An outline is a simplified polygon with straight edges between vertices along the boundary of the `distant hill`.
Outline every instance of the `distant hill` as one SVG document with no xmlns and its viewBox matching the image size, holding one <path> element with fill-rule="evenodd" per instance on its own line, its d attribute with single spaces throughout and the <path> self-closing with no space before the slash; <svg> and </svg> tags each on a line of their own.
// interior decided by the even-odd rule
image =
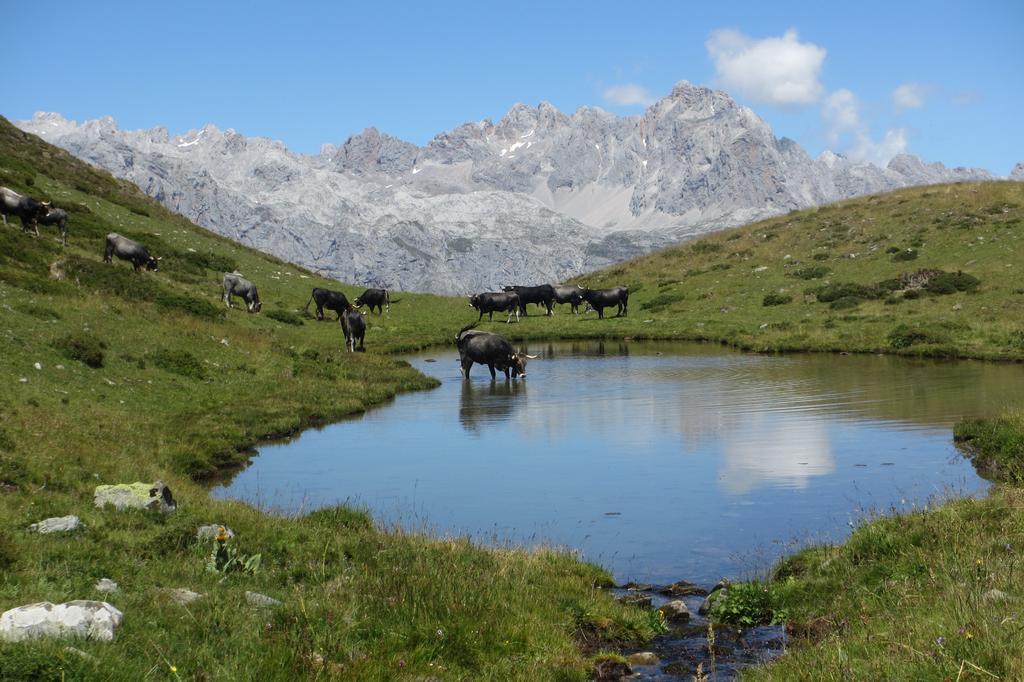
<svg viewBox="0 0 1024 682">
<path fill-rule="evenodd" d="M 619 117 L 596 108 L 582 108 L 569 116 L 545 102 L 535 107 L 517 104 L 499 122 L 470 122 L 439 134 L 422 148 L 370 128 L 311 157 L 290 152 L 280 141 L 248 137 L 210 125 L 172 138 L 164 128 L 124 132 L 111 118 L 75 123 L 55 114 L 40 114 L 17 125 L 122 178 L 129 179 L 167 207 L 216 232 L 343 281 L 449 294 L 494 289 L 506 284 L 557 281 L 636 256 L 695 235 L 841 199 L 921 184 L 994 179 L 986 170 L 948 167 L 906 155 L 897 156 L 884 168 L 827 153 L 814 160 L 793 140 L 778 139 L 762 119 L 721 92 L 683 82 L 639 116 Z"/>
<path fill-rule="evenodd" d="M 953 184 L 904 189 L 800 211 L 707 237 L 577 278 L 590 286 L 630 285 L 630 321 L 616 320 L 620 333 L 712 339 L 755 350 L 815 350 L 877 352 L 1024 360 L 1024 185 L 1015 181 Z"/>
</svg>

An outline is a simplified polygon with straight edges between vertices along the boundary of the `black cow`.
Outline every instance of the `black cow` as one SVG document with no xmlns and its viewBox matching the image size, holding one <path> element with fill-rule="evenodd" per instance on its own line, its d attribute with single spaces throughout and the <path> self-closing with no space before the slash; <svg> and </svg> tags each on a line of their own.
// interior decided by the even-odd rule
<svg viewBox="0 0 1024 682">
<path fill-rule="evenodd" d="M 253 313 L 259 313 L 261 309 L 261 303 L 256 286 L 250 281 L 244 278 L 240 273 L 234 272 L 230 273 L 225 273 L 223 280 L 223 301 L 229 308 L 233 308 L 232 299 L 233 295 L 237 295 L 242 297 L 246 301 L 248 312 Z"/>
<path fill-rule="evenodd" d="M 112 257 L 115 256 L 122 260 L 126 260 L 132 263 L 135 272 L 139 272 L 140 268 L 144 266 L 148 270 L 157 272 L 159 259 L 151 256 L 144 245 L 114 233 L 108 233 L 106 240 L 106 248 L 104 258 L 104 262 L 112 263 Z"/>
<path fill-rule="evenodd" d="M 385 289 L 367 289 L 358 297 L 353 302 L 353 306 L 357 308 L 367 305 L 372 313 L 375 306 L 378 308 L 378 313 L 382 313 L 386 306 L 387 312 L 390 312 L 390 306 L 391 302 L 389 292 Z"/>
<path fill-rule="evenodd" d="M 508 311 L 509 315 L 506 322 L 509 323 L 514 313 L 518 323 L 519 318 L 520 300 L 518 294 L 511 292 L 487 292 L 469 296 L 469 305 L 480 312 L 479 321 L 485 313 L 489 314 L 489 319 L 493 321 L 493 311 Z"/>
<path fill-rule="evenodd" d="M 38 218 L 38 223 L 45 225 L 57 225 L 61 232 L 63 246 L 67 246 L 68 242 L 67 234 L 67 214 L 65 210 L 51 207 L 46 214 Z"/>
<path fill-rule="evenodd" d="M 46 214 L 49 208 L 49 202 L 41 202 L 29 197 L 23 196 L 6 187 L 0 187 L 0 211 L 4 224 L 8 225 L 8 215 L 13 215 L 19 217 L 24 231 L 32 230 L 37 237 L 39 235 L 37 221 Z"/>
<path fill-rule="evenodd" d="M 503 287 L 503 291 L 508 292 L 514 292 L 518 294 L 520 299 L 519 305 L 521 313 L 525 316 L 527 315 L 526 304 L 533 303 L 539 305 L 543 305 L 546 309 L 546 315 L 552 315 L 552 307 L 555 296 L 554 288 L 549 284 L 535 286 L 509 286 Z"/>
<path fill-rule="evenodd" d="M 323 309 L 334 310 L 338 315 L 338 319 L 340 320 L 344 312 L 350 307 L 350 303 L 344 293 L 323 288 L 313 287 L 311 297 L 305 306 L 304 310 L 308 315 L 308 307 L 310 303 L 315 301 L 316 305 L 316 319 L 320 321 L 324 319 Z"/>
<path fill-rule="evenodd" d="M 558 304 L 569 303 L 573 314 L 578 314 L 578 309 L 579 305 L 583 300 L 582 293 L 584 289 L 577 285 L 553 285 L 554 295 L 554 303 Z"/>
<path fill-rule="evenodd" d="M 528 360 L 536 357 L 513 349 L 509 341 L 503 337 L 489 332 L 474 330 L 471 325 L 459 331 L 456 341 L 460 356 L 461 370 L 464 377 L 468 380 L 471 367 L 475 363 L 487 365 L 493 381 L 496 377 L 496 369 L 504 372 L 506 379 L 513 378 L 526 376 L 525 369 Z"/>
<path fill-rule="evenodd" d="M 618 316 L 627 316 L 628 312 L 628 288 L 624 286 L 620 286 L 607 289 L 598 290 L 584 289 L 582 293 L 582 297 L 588 304 L 586 312 L 592 309 L 598 312 L 599 319 L 603 319 L 603 311 L 605 307 L 618 306 Z"/>
<path fill-rule="evenodd" d="M 366 323 L 361 312 L 353 306 L 349 306 L 342 314 L 339 319 L 346 341 L 346 349 L 355 353 L 355 343 L 358 338 L 360 351 L 365 351 L 364 342 L 366 327 Z"/>
</svg>

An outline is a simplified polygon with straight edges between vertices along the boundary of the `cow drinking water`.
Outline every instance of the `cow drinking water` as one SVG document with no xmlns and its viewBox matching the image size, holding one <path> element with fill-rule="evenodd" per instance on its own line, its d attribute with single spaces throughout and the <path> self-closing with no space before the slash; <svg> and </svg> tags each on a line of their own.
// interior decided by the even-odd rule
<svg viewBox="0 0 1024 682">
<path fill-rule="evenodd" d="M 104 258 L 104 262 L 111 263 L 114 256 L 120 259 L 131 262 L 136 273 L 143 267 L 151 271 L 158 271 L 158 259 L 151 256 L 144 245 L 114 233 L 108 233 L 106 240 L 106 246 Z"/>
<path fill-rule="evenodd" d="M 455 340 L 460 356 L 461 372 L 467 380 L 473 363 L 488 365 L 492 380 L 496 379 L 496 370 L 502 370 L 507 378 L 526 377 L 525 369 L 528 359 L 533 359 L 537 357 L 513 349 L 509 341 L 503 337 L 493 333 L 472 329 L 472 324 L 459 332 Z"/>
<path fill-rule="evenodd" d="M 223 301 L 229 308 L 233 308 L 232 301 L 232 296 L 236 295 L 240 296 L 246 301 L 248 312 L 253 313 L 259 313 L 261 309 L 261 303 L 256 286 L 250 281 L 246 279 L 236 272 L 231 273 L 225 273 L 223 280 Z"/>
</svg>

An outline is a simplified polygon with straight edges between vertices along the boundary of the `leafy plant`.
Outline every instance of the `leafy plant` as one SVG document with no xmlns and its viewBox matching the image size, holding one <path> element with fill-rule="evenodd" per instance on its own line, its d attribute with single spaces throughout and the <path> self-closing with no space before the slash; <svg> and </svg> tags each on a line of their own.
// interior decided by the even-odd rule
<svg viewBox="0 0 1024 682">
<path fill-rule="evenodd" d="M 66 357 L 83 363 L 92 368 L 102 368 L 104 361 L 104 350 L 107 344 L 90 333 L 71 333 L 54 341 L 52 345 Z"/>
<path fill-rule="evenodd" d="M 766 307 L 787 304 L 793 301 L 793 297 L 788 294 L 776 294 L 774 293 L 765 295 L 761 304 Z"/>
</svg>

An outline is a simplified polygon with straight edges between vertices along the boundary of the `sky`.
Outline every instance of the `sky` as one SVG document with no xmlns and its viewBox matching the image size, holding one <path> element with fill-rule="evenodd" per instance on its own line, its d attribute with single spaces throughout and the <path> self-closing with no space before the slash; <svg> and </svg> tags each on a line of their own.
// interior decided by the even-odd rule
<svg viewBox="0 0 1024 682">
<path fill-rule="evenodd" d="M 316 153 L 324 142 L 338 144 L 369 126 L 419 145 L 464 122 L 501 118 L 514 104 L 547 101 L 569 114 L 582 106 L 597 106 L 621 115 L 636 115 L 682 80 L 723 90 L 766 120 L 777 136 L 795 139 L 814 157 L 826 149 L 883 164 L 895 153 L 907 152 L 951 166 L 978 166 L 1004 176 L 1024 157 L 1024 2 L 1017 0 L 961 2 L 657 2 L 371 2 L 55 2 L 18 4 L 18 24 L 39 29 L 8 31 L 4 41 L 5 88 L 0 113 L 14 121 L 39 111 L 53 111 L 78 121 L 110 115 L 127 130 L 163 126 L 176 135 L 209 123 L 248 135 L 276 138 L 298 153 Z"/>
</svg>

